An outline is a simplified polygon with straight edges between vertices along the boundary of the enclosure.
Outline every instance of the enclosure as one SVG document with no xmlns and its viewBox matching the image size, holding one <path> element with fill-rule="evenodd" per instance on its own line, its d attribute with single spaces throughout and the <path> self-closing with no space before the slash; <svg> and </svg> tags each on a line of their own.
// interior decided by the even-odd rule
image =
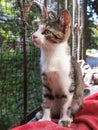
<svg viewBox="0 0 98 130">
<path fill-rule="evenodd" d="M 32 34 L 36 29 L 37 25 L 40 20 L 41 14 L 39 8 L 35 6 L 32 6 L 32 1 L 28 0 L 0 0 L 0 129 L 5 130 L 18 122 L 23 119 L 26 120 L 28 115 L 34 111 L 40 104 L 42 99 L 41 96 L 41 83 L 39 63 L 39 57 L 40 53 L 39 49 L 34 47 L 32 39 Z M 72 17 L 71 30 L 71 35 L 69 40 L 69 44 L 71 48 L 71 52 L 73 56 L 75 56 L 77 60 L 86 59 L 86 48 L 90 54 L 92 47 L 97 53 L 98 47 L 98 21 L 94 22 L 94 18 L 90 15 L 95 12 L 92 5 L 93 0 L 89 1 L 85 0 L 72 0 L 68 1 L 58 0 L 35 0 L 41 5 L 45 5 L 48 10 L 55 12 L 59 16 L 61 10 L 68 9 L 70 12 Z M 98 59 L 96 56 L 92 66 L 93 67 L 98 65 Z M 87 59 L 87 61 L 90 65 L 90 60 Z M 97 14 L 96 17 L 97 19 Z"/>
</svg>

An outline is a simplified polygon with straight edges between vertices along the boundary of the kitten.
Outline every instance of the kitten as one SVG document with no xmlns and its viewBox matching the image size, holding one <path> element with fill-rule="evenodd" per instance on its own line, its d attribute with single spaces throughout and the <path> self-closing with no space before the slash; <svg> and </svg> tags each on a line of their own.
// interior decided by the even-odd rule
<svg viewBox="0 0 98 130">
<path fill-rule="evenodd" d="M 60 118 L 58 123 L 62 126 L 65 126 L 70 127 L 72 120 L 73 122 L 72 116 L 76 113 L 82 108 L 83 104 L 83 87 L 84 85 L 82 77 L 81 71 L 78 64 L 75 59 L 71 56 L 70 52 L 70 48 L 67 42 L 69 38 L 70 34 L 70 29 L 71 19 L 70 14 L 68 10 L 64 10 L 61 14 L 57 20 L 53 21 L 49 18 L 48 17 L 45 21 L 44 19 L 39 26 L 38 30 L 33 34 L 32 38 L 36 47 L 39 47 L 41 51 L 40 64 L 42 80 L 43 88 L 43 106 L 42 104 L 43 110 L 43 115 L 41 121 L 47 120 L 51 121 L 51 118 L 59 117 Z"/>
</svg>

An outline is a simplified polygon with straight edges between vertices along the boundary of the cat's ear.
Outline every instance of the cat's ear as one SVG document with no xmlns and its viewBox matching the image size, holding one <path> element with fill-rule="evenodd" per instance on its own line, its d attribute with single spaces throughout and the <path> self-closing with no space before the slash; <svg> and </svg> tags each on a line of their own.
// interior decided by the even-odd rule
<svg viewBox="0 0 98 130">
<path fill-rule="evenodd" d="M 71 22 L 71 16 L 68 10 L 63 10 L 65 11 L 62 11 L 59 17 L 59 24 L 61 28 L 61 29 L 63 32 L 64 34 L 66 29 L 69 25 L 70 28 Z"/>
<path fill-rule="evenodd" d="M 69 26 L 71 23 L 71 16 L 68 10 L 66 10 L 62 11 L 62 13 L 60 15 L 59 20 L 61 24 L 65 26 Z"/>
</svg>

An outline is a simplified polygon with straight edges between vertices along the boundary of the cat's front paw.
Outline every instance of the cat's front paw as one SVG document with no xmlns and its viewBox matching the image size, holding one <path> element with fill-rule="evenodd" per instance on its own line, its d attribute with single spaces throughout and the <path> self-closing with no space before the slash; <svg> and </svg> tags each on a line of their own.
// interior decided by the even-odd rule
<svg viewBox="0 0 98 130">
<path fill-rule="evenodd" d="M 51 118 L 47 118 L 43 117 L 44 118 L 37 120 L 40 121 L 51 121 Z"/>
<path fill-rule="evenodd" d="M 35 117 L 38 121 L 39 120 L 41 119 L 43 115 L 42 111 L 40 111 L 36 113 Z"/>
<path fill-rule="evenodd" d="M 59 125 L 62 126 L 66 127 L 70 127 L 73 120 L 70 118 L 66 118 L 68 119 L 60 119 L 59 121 Z"/>
</svg>

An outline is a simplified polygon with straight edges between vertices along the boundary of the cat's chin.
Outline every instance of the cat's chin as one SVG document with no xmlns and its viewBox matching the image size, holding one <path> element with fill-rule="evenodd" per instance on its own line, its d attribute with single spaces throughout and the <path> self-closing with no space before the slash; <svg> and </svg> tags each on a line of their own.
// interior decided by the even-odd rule
<svg viewBox="0 0 98 130">
<path fill-rule="evenodd" d="M 43 47 L 44 43 L 45 43 L 43 39 L 42 41 L 40 38 L 40 41 L 37 37 L 36 39 L 33 39 L 34 43 L 35 46 L 39 48 Z"/>
<path fill-rule="evenodd" d="M 42 44 L 40 43 L 34 43 L 36 47 L 41 48 L 42 46 Z"/>
</svg>

